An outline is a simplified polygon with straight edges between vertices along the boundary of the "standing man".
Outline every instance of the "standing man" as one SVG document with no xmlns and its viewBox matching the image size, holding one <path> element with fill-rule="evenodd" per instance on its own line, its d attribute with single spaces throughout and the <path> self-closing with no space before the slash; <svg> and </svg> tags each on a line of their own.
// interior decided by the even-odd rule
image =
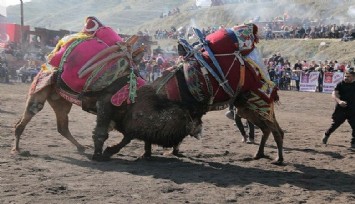
<svg viewBox="0 0 355 204">
<path fill-rule="evenodd" d="M 331 134 L 342 124 L 347 120 L 350 125 L 352 130 L 351 148 L 355 148 L 355 74 L 354 69 L 349 69 L 351 70 L 346 71 L 344 76 L 344 80 L 337 84 L 332 94 L 332 98 L 336 101 L 336 106 L 334 111 L 332 115 L 332 123 L 329 129 L 325 133 L 322 140 L 323 143 L 326 144 Z"/>
<path fill-rule="evenodd" d="M 230 104 L 229 107 L 229 112 L 228 110 L 225 114 L 227 118 L 234 120 L 236 125 L 243 137 L 242 142 L 245 143 L 251 144 L 254 143 L 255 133 L 255 128 L 254 124 L 247 120 L 249 130 L 249 134 L 248 137 L 244 128 L 244 124 L 242 122 L 242 118 L 237 114 L 233 104 Z"/>
</svg>

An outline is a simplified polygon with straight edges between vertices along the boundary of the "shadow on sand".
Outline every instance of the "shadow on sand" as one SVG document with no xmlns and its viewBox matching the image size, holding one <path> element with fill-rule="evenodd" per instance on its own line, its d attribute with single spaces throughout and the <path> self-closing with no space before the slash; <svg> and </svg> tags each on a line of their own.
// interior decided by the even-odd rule
<svg viewBox="0 0 355 204">
<path fill-rule="evenodd" d="M 149 160 L 142 160 L 132 161 L 118 158 L 114 158 L 108 162 L 101 162 L 85 161 L 67 157 L 62 157 L 62 159 L 55 159 L 63 162 L 82 167 L 97 169 L 101 171 L 120 172 L 127 172 L 135 175 L 144 176 L 152 176 L 158 179 L 165 179 L 170 180 L 178 184 L 189 183 L 198 183 L 207 182 L 221 187 L 236 186 L 244 186 L 253 183 L 257 183 L 273 187 L 280 187 L 285 184 L 293 185 L 308 190 L 333 190 L 339 192 L 353 192 L 353 187 L 355 184 L 355 176 L 341 172 L 327 169 L 320 169 L 313 167 L 300 164 L 287 164 L 294 167 L 297 171 L 283 171 L 284 167 L 275 166 L 275 171 L 256 168 L 252 168 L 242 167 L 234 164 L 224 163 L 210 162 L 198 159 L 188 157 L 180 158 L 174 158 L 157 156 Z M 86 155 L 88 158 L 92 155 Z"/>
</svg>

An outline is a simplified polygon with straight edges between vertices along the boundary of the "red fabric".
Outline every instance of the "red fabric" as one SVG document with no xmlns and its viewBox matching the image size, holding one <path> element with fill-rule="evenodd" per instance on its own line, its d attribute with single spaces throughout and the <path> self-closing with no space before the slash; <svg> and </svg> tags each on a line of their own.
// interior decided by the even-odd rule
<svg viewBox="0 0 355 204">
<path fill-rule="evenodd" d="M 126 102 L 127 100 L 127 104 L 131 104 L 131 102 L 128 96 L 129 96 L 129 84 L 126 85 L 114 94 L 111 98 L 111 103 L 116 106 L 121 106 L 125 100 Z M 137 90 L 141 87 L 146 83 L 142 78 L 138 77 L 137 80 Z"/>
<path fill-rule="evenodd" d="M 165 88 L 168 98 L 169 99 L 173 101 L 181 101 L 180 88 L 179 90 L 178 82 L 176 76 L 175 76 L 169 80 L 165 86 Z"/>
<path fill-rule="evenodd" d="M 180 91 L 178 81 L 175 74 L 174 76 L 173 76 L 173 77 L 169 79 L 167 83 L 163 86 L 165 93 L 166 93 L 169 100 L 176 101 L 181 101 Z M 170 74 L 170 72 L 174 71 L 174 67 L 169 67 L 169 68 L 165 70 L 162 73 L 162 77 L 160 78 L 164 78 L 167 77 L 168 74 Z M 161 83 L 163 82 L 158 82 Z"/>
<path fill-rule="evenodd" d="M 84 27 L 82 31 L 83 32 L 91 34 L 95 33 L 99 28 L 104 26 L 97 18 L 93 16 L 90 16 L 86 18 Z"/>
<path fill-rule="evenodd" d="M 209 46 L 215 55 L 218 54 L 231 54 L 235 52 L 237 48 L 234 43 L 234 41 L 230 38 L 225 29 L 221 29 L 207 36 L 206 38 L 209 42 Z M 229 56 L 215 56 L 219 63 L 231 87 L 235 91 L 238 85 L 240 78 L 240 61 L 236 60 L 234 54 Z M 246 69 L 245 70 L 245 82 L 241 91 L 256 90 L 262 86 L 262 84 L 260 81 L 260 76 L 257 76 L 255 71 L 250 65 L 245 62 Z M 227 100 L 231 97 L 226 93 L 224 92 L 217 82 L 214 77 L 210 77 L 213 88 L 213 90 L 219 89 L 215 97 L 215 102 L 222 102 Z M 213 67 L 214 67 L 212 62 L 209 57 L 207 51 L 203 51 L 203 55 L 206 61 Z M 204 88 L 207 93 L 207 87 L 204 83 Z M 214 68 L 215 72 L 218 73 L 217 69 Z M 229 70 L 229 69 L 233 63 L 233 67 Z M 201 81 L 205 81 L 204 80 L 201 76 Z"/>
</svg>

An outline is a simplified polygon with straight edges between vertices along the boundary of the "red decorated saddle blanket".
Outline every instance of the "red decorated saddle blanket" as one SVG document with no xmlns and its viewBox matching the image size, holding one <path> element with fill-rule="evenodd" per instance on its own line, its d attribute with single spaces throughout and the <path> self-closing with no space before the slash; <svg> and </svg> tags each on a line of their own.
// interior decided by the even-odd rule
<svg viewBox="0 0 355 204">
<path fill-rule="evenodd" d="M 213 33 L 208 35 L 206 38 L 209 47 L 212 51 L 222 70 L 228 80 L 228 82 L 234 90 L 238 87 L 240 81 L 242 81 L 241 91 L 250 90 L 256 90 L 262 86 L 260 77 L 249 63 L 245 63 L 245 72 L 240 72 L 241 68 L 241 64 L 240 60 L 244 60 L 236 56 L 235 53 L 238 49 L 235 38 L 235 34 L 231 30 L 225 29 L 220 29 Z M 225 101 L 230 97 L 221 90 L 216 94 L 215 99 L 221 101 Z M 211 65 L 212 61 L 207 51 L 203 50 L 202 54 L 205 60 Z M 218 89 L 219 85 L 218 83 L 213 83 L 214 90 Z"/>
</svg>

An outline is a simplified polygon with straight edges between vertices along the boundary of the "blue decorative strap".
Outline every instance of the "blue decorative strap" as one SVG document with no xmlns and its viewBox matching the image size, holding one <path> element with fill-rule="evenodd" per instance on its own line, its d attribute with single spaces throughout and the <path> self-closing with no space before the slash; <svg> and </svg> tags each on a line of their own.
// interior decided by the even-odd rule
<svg viewBox="0 0 355 204">
<path fill-rule="evenodd" d="M 208 41 L 206 41 L 204 36 L 202 32 L 197 28 L 193 28 L 193 30 L 199 39 L 200 43 L 204 46 L 203 47 L 208 54 L 214 65 L 218 71 L 221 77 L 221 79 L 220 86 L 222 86 L 226 93 L 230 95 L 231 97 L 234 95 L 234 91 L 233 90 L 230 86 L 227 79 L 226 79 L 221 67 L 220 66 L 217 60 L 214 55 L 213 51 L 209 48 L 208 43 Z"/>
<path fill-rule="evenodd" d="M 223 82 L 210 65 L 206 62 L 202 56 L 200 51 L 196 51 L 193 46 L 189 44 L 185 39 L 181 38 L 179 38 L 179 42 L 185 49 L 188 53 L 185 57 L 186 58 L 193 55 L 197 60 L 200 64 L 202 66 L 206 68 L 217 81 L 219 84 L 223 84 Z M 222 86 L 223 89 L 226 87 Z M 211 95 L 212 97 L 212 93 L 210 93 Z M 225 91 L 227 92 L 226 89 Z"/>
</svg>

